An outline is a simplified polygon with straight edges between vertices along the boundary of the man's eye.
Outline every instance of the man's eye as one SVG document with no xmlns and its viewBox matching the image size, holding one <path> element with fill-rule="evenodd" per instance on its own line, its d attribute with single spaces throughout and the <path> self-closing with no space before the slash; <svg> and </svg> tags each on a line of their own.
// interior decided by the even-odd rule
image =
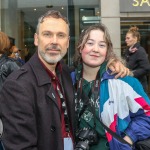
<svg viewBox="0 0 150 150">
<path fill-rule="evenodd" d="M 44 33 L 43 36 L 47 37 L 51 37 L 53 35 L 49 33 Z"/>
<path fill-rule="evenodd" d="M 66 37 L 65 34 L 58 34 L 58 38 L 62 38 L 61 39 Z"/>
</svg>

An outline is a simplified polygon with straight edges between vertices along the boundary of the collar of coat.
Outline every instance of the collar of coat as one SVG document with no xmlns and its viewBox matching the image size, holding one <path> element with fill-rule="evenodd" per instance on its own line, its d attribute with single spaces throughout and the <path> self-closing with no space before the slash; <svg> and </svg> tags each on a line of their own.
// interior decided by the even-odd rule
<svg viewBox="0 0 150 150">
<path fill-rule="evenodd" d="M 41 86 L 45 84 L 51 83 L 51 79 L 50 79 L 48 74 L 46 70 L 43 66 L 39 58 L 38 57 L 38 53 L 36 52 L 31 58 L 28 62 L 29 63 L 31 67 L 33 72 L 34 72 L 36 78 L 39 86 Z M 60 61 L 60 63 L 62 67 L 62 75 L 64 72 L 64 74 L 69 72 L 69 70 L 67 66 L 63 61 L 64 60 Z"/>
</svg>

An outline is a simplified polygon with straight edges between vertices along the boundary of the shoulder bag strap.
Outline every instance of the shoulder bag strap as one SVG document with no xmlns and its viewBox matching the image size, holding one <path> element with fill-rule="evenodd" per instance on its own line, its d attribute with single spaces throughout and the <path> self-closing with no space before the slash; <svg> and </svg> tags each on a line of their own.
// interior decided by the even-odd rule
<svg viewBox="0 0 150 150">
<path fill-rule="evenodd" d="M 132 145 L 126 141 L 121 137 L 110 129 L 100 120 L 101 119 L 97 117 L 97 118 L 102 126 L 114 137 L 119 141 L 122 143 L 127 144 L 131 147 L 132 147 Z"/>
</svg>

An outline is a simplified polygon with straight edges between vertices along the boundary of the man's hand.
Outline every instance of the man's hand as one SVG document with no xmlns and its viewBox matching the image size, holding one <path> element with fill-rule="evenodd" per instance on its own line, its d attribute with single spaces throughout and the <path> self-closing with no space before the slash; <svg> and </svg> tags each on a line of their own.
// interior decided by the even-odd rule
<svg viewBox="0 0 150 150">
<path fill-rule="evenodd" d="M 112 72 L 112 74 L 116 74 L 115 78 L 122 77 L 126 76 L 130 74 L 130 70 L 129 69 L 124 66 L 126 65 L 122 65 L 124 64 L 120 61 L 115 59 L 110 59 L 108 62 L 108 67 Z"/>
</svg>

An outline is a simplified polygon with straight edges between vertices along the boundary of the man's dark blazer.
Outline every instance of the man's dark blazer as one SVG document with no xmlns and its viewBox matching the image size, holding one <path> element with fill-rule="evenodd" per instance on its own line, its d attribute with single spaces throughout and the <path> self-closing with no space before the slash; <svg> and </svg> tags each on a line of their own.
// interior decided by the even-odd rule
<svg viewBox="0 0 150 150">
<path fill-rule="evenodd" d="M 51 80 L 49 76 L 39 60 L 37 51 L 32 57 L 22 68 L 17 71 L 13 72 L 7 79 L 0 94 L 0 116 L 2 120 L 4 127 L 3 135 L 2 136 L 2 140 L 4 144 L 6 150 L 63 150 L 63 142 L 61 132 L 61 114 L 59 110 L 57 99 L 55 99 L 55 92 L 51 83 Z M 62 64 L 62 82 L 64 90 L 69 114 L 70 124 L 74 135 L 74 114 L 75 116 L 74 109 L 75 109 L 74 102 L 74 96 L 72 80 L 71 80 L 67 65 Z"/>
</svg>

